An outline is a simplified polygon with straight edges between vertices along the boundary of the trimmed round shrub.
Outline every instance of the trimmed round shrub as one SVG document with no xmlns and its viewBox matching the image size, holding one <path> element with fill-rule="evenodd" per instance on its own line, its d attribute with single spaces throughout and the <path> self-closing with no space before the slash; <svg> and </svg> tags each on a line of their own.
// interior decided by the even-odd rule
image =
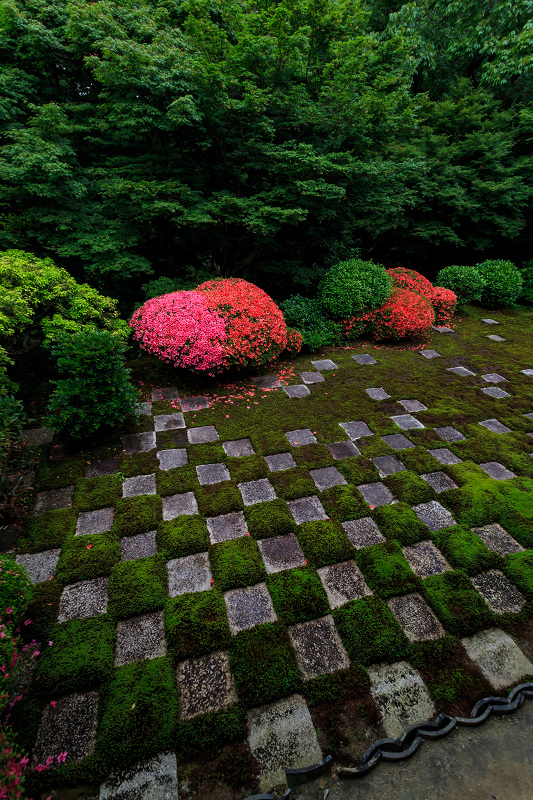
<svg viewBox="0 0 533 800">
<path fill-rule="evenodd" d="M 484 278 L 476 267 L 470 266 L 451 265 L 439 271 L 436 278 L 438 285 L 446 288 L 452 291 L 456 294 L 458 304 L 465 304 L 476 301 L 480 301 L 486 282 Z"/>
<path fill-rule="evenodd" d="M 433 291 L 432 302 L 435 313 L 435 320 L 438 325 L 447 325 L 454 315 L 457 305 L 457 297 L 455 293 L 449 289 L 442 287 L 435 287 Z"/>
<path fill-rule="evenodd" d="M 529 305 L 533 305 L 533 260 L 525 262 L 520 270 L 523 283 L 522 290 L 519 298 L 520 302 L 525 303 Z"/>
<path fill-rule="evenodd" d="M 486 283 L 482 293 L 481 302 L 486 305 L 495 307 L 508 305 L 514 303 L 518 298 L 522 290 L 522 277 L 519 270 L 512 262 L 503 260 L 488 260 L 476 265 L 476 268 L 484 279 Z"/>
<path fill-rule="evenodd" d="M 391 278 L 393 287 L 405 289 L 420 294 L 431 302 L 433 297 L 433 286 L 429 280 L 416 271 L 404 268 L 394 268 L 387 271 Z"/>
<path fill-rule="evenodd" d="M 421 335 L 435 323 L 435 313 L 430 301 L 422 295 L 407 289 L 395 288 L 387 302 L 380 308 L 364 316 L 369 331 L 375 340 L 386 339 L 400 339 Z"/>
<path fill-rule="evenodd" d="M 363 261 L 359 259 L 351 259 L 337 263 L 327 272 L 319 288 L 319 298 L 323 308 L 327 314 L 334 318 L 339 319 L 360 314 L 379 307 L 385 303 L 391 293 L 391 279 L 384 267 L 369 261 Z"/>
<path fill-rule="evenodd" d="M 286 323 L 296 329 L 302 337 L 302 343 L 312 350 L 327 346 L 339 345 L 342 340 L 340 324 L 326 317 L 319 299 L 303 297 L 299 295 L 294 295 L 281 302 L 280 307 L 283 313 Z"/>
</svg>

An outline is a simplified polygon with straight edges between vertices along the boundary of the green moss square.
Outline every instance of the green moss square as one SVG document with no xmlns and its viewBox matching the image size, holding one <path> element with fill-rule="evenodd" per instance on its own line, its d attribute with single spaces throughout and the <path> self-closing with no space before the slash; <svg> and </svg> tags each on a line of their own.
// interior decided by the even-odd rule
<svg viewBox="0 0 533 800">
<path fill-rule="evenodd" d="M 423 503 L 428 502 L 434 498 L 434 493 L 429 484 L 415 473 L 407 470 L 396 473 L 385 478 L 384 482 L 389 488 L 395 497 L 401 501 L 410 505 L 417 505 Z"/>
<path fill-rule="evenodd" d="M 153 496 L 144 495 L 136 497 L 119 499 L 115 507 L 113 530 L 120 536 L 130 536 L 156 529 L 162 517 L 162 508 L 161 497 L 157 495 Z"/>
<path fill-rule="evenodd" d="M 408 645 L 407 639 L 399 624 L 385 603 L 379 597 L 368 597 L 352 601 L 333 611 L 333 616 L 338 630 L 347 652 L 351 660 L 357 663 L 365 665 L 383 661 L 394 662 L 404 658 Z"/>
<path fill-rule="evenodd" d="M 487 548 L 480 538 L 471 530 L 461 525 L 458 525 L 434 532 L 430 535 L 445 557 L 453 567 L 464 570 L 471 575 L 475 575 L 480 572 L 500 565 L 500 559 L 498 555 Z"/>
<path fill-rule="evenodd" d="M 420 590 L 420 580 L 411 570 L 405 558 L 399 545 L 393 541 L 386 541 L 357 551 L 356 558 L 363 573 L 367 583 L 371 589 L 385 599 L 394 596 Z"/>
<path fill-rule="evenodd" d="M 241 495 L 235 483 L 225 482 L 212 485 L 200 486 L 196 491 L 196 496 L 200 513 L 207 517 L 212 517 L 236 511 L 241 511 L 245 508 Z"/>
<path fill-rule="evenodd" d="M 216 587 L 209 591 L 186 594 L 167 600 L 165 608 L 165 631 L 170 654 L 176 663 L 185 659 L 205 654 L 209 652 L 227 648 L 231 640 L 225 605 L 221 592 Z"/>
<path fill-rule="evenodd" d="M 172 748 L 178 710 L 176 681 L 174 671 L 169 658 L 158 658 L 122 666 L 115 671 L 103 698 L 103 714 L 98 732 L 96 752 L 105 762 L 123 766 Z"/>
<path fill-rule="evenodd" d="M 180 722 L 177 729 L 176 738 L 177 749 L 185 759 L 193 748 L 209 754 L 217 753 L 223 745 L 233 742 L 244 741 L 247 730 L 246 713 L 240 705 L 232 708 L 201 715 L 193 719 Z M 232 761 L 231 767 L 240 775 L 247 774 L 251 767 L 245 755 L 245 767 L 242 763 L 242 759 L 235 755 L 235 747 L 225 756 Z M 242 778 L 237 782 L 240 787 Z M 222 768 L 219 761 L 219 769 Z"/>
<path fill-rule="evenodd" d="M 429 538 L 429 531 L 427 527 L 416 515 L 410 506 L 403 502 L 399 502 L 393 505 L 388 505 L 375 508 L 372 515 L 381 532 L 388 540 L 395 539 L 402 546 L 407 546 L 419 541 Z"/>
<path fill-rule="evenodd" d="M 236 635 L 230 648 L 230 662 L 240 700 L 247 707 L 259 706 L 293 694 L 301 688 L 302 682 L 289 639 L 286 628 L 278 623 L 266 623 Z"/>
<path fill-rule="evenodd" d="M 349 484 L 355 487 L 361 485 L 374 482 L 380 478 L 378 472 L 372 463 L 365 456 L 359 456 L 361 457 L 342 459 L 336 465 L 340 472 L 345 477 Z M 390 453 L 390 448 L 385 445 L 386 454 Z"/>
<path fill-rule="evenodd" d="M 432 455 L 428 451 L 425 447 L 417 446 L 414 448 L 401 451 L 401 461 L 407 469 L 420 475 L 442 470 L 442 464 Z"/>
<path fill-rule="evenodd" d="M 156 485 L 158 494 L 164 497 L 176 494 L 180 494 L 195 490 L 198 486 L 198 479 L 195 468 L 189 464 L 178 468 L 156 472 Z"/>
<path fill-rule="evenodd" d="M 446 629 L 455 636 L 462 637 L 471 635 L 484 628 L 493 624 L 493 618 L 488 608 L 465 574 L 459 571 L 449 571 L 440 575 L 428 577 L 423 584 L 423 592 L 427 600 Z"/>
<path fill-rule="evenodd" d="M 121 461 L 119 469 L 121 474 L 126 478 L 135 476 L 155 473 L 159 468 L 159 461 L 157 458 L 155 449 L 147 452 L 141 452 L 128 455 L 124 455 Z"/>
<path fill-rule="evenodd" d="M 316 568 L 346 560 L 353 557 L 354 549 L 340 523 L 331 520 L 304 523 L 297 529 L 297 536 L 306 558 Z"/>
<path fill-rule="evenodd" d="M 249 535 L 232 540 L 218 543 L 211 548 L 210 553 L 211 570 L 215 584 L 222 592 L 233 588 L 253 585 L 263 580 L 266 576 L 266 570 L 256 541 Z"/>
<path fill-rule="evenodd" d="M 118 536 L 111 532 L 69 538 L 62 550 L 56 571 L 56 578 L 66 584 L 109 575 L 112 569 L 120 560 L 120 541 Z"/>
<path fill-rule="evenodd" d="M 329 613 L 329 607 L 326 593 L 318 575 L 314 569 L 308 568 L 298 568 L 284 571 L 268 576 L 266 583 L 278 618 L 288 626 L 322 617 Z"/>
<path fill-rule="evenodd" d="M 60 597 L 63 589 L 63 584 L 57 580 L 53 580 L 45 583 L 41 583 L 34 587 L 32 599 L 26 611 L 26 620 L 31 620 L 30 624 L 21 626 L 21 639 L 26 642 L 42 637 L 46 639 L 46 634 L 49 628 L 58 618 Z"/>
<path fill-rule="evenodd" d="M 245 508 L 244 513 L 250 534 L 257 539 L 267 538 L 282 535 L 293 532 L 295 528 L 294 520 L 285 502 L 280 499 L 257 504 Z"/>
<path fill-rule="evenodd" d="M 162 609 L 168 597 L 168 582 L 165 561 L 159 554 L 151 557 L 121 562 L 114 567 L 110 575 L 108 591 L 109 605 L 109 613 L 119 618 L 125 618 Z"/>
<path fill-rule="evenodd" d="M 122 491 L 122 485 L 118 475 L 109 475 L 105 476 L 87 479 L 79 482 L 76 488 L 73 501 L 73 506 L 77 512 L 85 512 L 115 505 L 115 502 L 121 497 Z"/>
<path fill-rule="evenodd" d="M 533 551 L 526 551 L 509 554 L 504 560 L 504 572 L 510 580 L 529 601 L 533 600 Z"/>
<path fill-rule="evenodd" d="M 287 439 L 283 432 L 278 429 L 269 429 L 264 425 L 262 430 L 255 431 L 249 434 L 252 445 L 256 453 L 264 456 L 277 454 L 287 452 Z"/>
<path fill-rule="evenodd" d="M 266 462 L 262 456 L 252 455 L 244 457 L 225 457 L 225 462 L 230 472 L 231 478 L 235 483 L 257 480 L 267 477 L 269 471 Z"/>
<path fill-rule="evenodd" d="M 40 491 L 56 489 L 62 488 L 74 485 L 83 477 L 86 465 L 86 460 L 84 456 L 77 456 L 70 458 L 59 460 L 52 460 L 43 454 L 40 461 L 34 485 L 36 490 Z"/>
<path fill-rule="evenodd" d="M 51 646 L 43 646 L 37 664 L 35 677 L 39 679 L 38 690 L 46 694 L 83 690 L 99 685 L 110 678 L 113 671 L 115 634 L 115 622 L 107 615 L 102 615 L 95 618 L 70 621 L 50 627 L 48 635 Z"/>
<path fill-rule="evenodd" d="M 207 551 L 209 547 L 209 534 L 205 521 L 197 515 L 182 515 L 170 521 L 164 521 L 159 524 L 156 536 L 157 549 L 164 559 L 168 560 Z"/>
<path fill-rule="evenodd" d="M 198 465 L 224 462 L 227 457 L 221 443 L 217 442 L 206 443 L 193 445 L 188 448 L 188 455 L 190 463 L 194 466 Z"/>
<path fill-rule="evenodd" d="M 298 466 L 308 470 L 321 468 L 336 465 L 336 461 L 325 444 L 311 444 L 297 447 L 293 451 L 293 456 Z"/>
<path fill-rule="evenodd" d="M 387 455 L 391 453 L 391 448 L 380 436 L 374 435 L 374 436 L 357 440 L 356 445 L 360 450 L 364 459 L 369 459 L 383 455 Z M 390 435 L 398 432 L 397 428 L 379 432 L 382 435 Z M 375 424 L 371 427 L 375 429 Z"/>
<path fill-rule="evenodd" d="M 19 538 L 17 548 L 19 552 L 35 553 L 62 547 L 69 535 L 73 535 L 76 528 L 77 514 L 71 507 L 44 512 L 36 517 L 26 520 L 23 526 L 23 533 Z"/>
<path fill-rule="evenodd" d="M 368 514 L 368 507 L 359 493 L 349 486 L 335 486 L 319 494 L 319 496 L 327 515 L 332 519 L 340 522 L 359 518 Z"/>
<path fill-rule="evenodd" d="M 285 500 L 292 500 L 316 494 L 316 487 L 308 471 L 301 468 L 294 468 L 292 469 L 270 474 L 270 482 L 274 487 L 277 495 Z"/>
<path fill-rule="evenodd" d="M 444 470 L 454 481 L 460 487 L 467 485 L 467 484 L 486 483 L 491 480 L 475 462 L 467 460 L 465 460 L 461 463 L 450 465 L 445 465 Z M 458 456 L 462 457 L 461 452 Z"/>
</svg>

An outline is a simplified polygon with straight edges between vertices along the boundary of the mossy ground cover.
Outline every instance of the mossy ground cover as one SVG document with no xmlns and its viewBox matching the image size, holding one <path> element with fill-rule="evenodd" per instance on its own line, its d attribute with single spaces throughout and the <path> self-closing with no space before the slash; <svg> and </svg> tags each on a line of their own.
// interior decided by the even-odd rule
<svg viewBox="0 0 533 800">
<path fill-rule="evenodd" d="M 29 693 L 12 714 L 28 748 L 37 734 L 41 711 L 61 694 L 96 691 L 100 699 L 94 754 L 46 776 L 34 776 L 34 796 L 50 787 L 103 780 L 109 768 L 173 748 L 182 763 L 229 763 L 233 751 L 252 776 L 255 768 L 246 741 L 246 714 L 252 709 L 300 692 L 320 727 L 321 745 L 351 762 L 367 747 L 368 739 L 350 745 L 350 757 L 340 747 L 339 730 L 364 724 L 377 736 L 383 733 L 366 670 L 371 666 L 406 660 L 419 672 L 437 709 L 461 714 L 491 689 L 459 640 L 494 627 L 522 636 L 533 611 L 533 437 L 533 379 L 520 371 L 529 367 L 533 317 L 524 312 L 492 313 L 506 342 L 494 342 L 486 337 L 495 330 L 481 321 L 487 312 L 468 307 L 452 334 L 431 333 L 427 341 L 390 347 L 356 343 L 353 348 L 326 349 L 315 357 L 333 358 L 339 369 L 323 373 L 326 381 L 312 385 L 310 396 L 292 400 L 280 389 L 256 390 L 250 376 L 207 386 L 149 358 L 131 364 L 146 401 L 153 386 L 176 386 L 181 397 L 208 395 L 210 408 L 185 413 L 186 429 L 215 426 L 217 441 L 191 445 L 184 430 L 159 432 L 154 450 L 126 455 L 114 440 L 82 453 L 68 450 L 65 459 L 42 457 L 35 485 L 39 493 L 73 486 L 73 506 L 49 509 L 26 521 L 17 548 L 26 557 L 57 550 L 57 567 L 36 588 L 22 637 L 52 643 L 39 658 Z M 226 653 L 235 697 L 226 707 L 182 720 L 177 671 L 182 663 L 217 653 Z M 351 667 L 305 679 L 294 643 L 295 630 L 331 618 Z M 152 616 L 160 622 L 165 652 L 115 667 L 116 641 L 120 623 Z M 394 597 L 419 593 L 445 629 L 443 639 L 411 642 L 388 604 Z M 493 569 L 503 574 L 526 601 L 520 612 L 499 614 L 491 610 L 470 579 Z M 442 552 L 452 570 L 424 577 L 417 574 L 403 550 L 428 540 Z M 107 607 L 83 616 L 66 608 L 65 591 L 104 581 Z M 365 421 L 372 434 L 354 440 L 362 455 L 335 460 L 327 445 L 348 439 L 340 423 Z M 504 556 L 489 549 L 473 528 L 499 523 L 522 549 Z M 77 515 L 113 506 L 111 530 L 77 536 Z M 412 508 L 436 501 L 452 514 L 455 524 L 431 529 Z M 352 595 L 326 571 L 340 564 L 352 575 L 358 570 L 372 595 Z M 157 494 L 122 498 L 123 479 L 155 473 Z M 426 427 L 402 431 L 391 418 L 407 413 L 400 400 L 420 400 L 428 409 L 413 414 Z M 298 372 L 311 369 L 309 354 L 271 368 L 287 383 L 300 383 Z M 151 532 L 157 552 L 123 560 L 124 543 Z M 225 464 L 232 480 L 200 486 L 196 465 Z M 153 415 L 179 412 L 177 401 L 160 401 L 128 433 L 154 430 Z M 390 491 L 393 501 L 371 508 L 357 488 L 364 484 L 381 484 Z M 85 478 L 86 464 L 108 457 L 119 458 L 118 475 Z M 505 377 L 510 398 L 494 399 L 481 391 L 489 384 L 480 377 L 493 371 Z M 162 471 L 155 452 L 180 447 L 187 453 L 185 466 Z M 335 467 L 347 483 L 318 490 L 311 471 Z M 381 479 L 373 458 L 395 454 L 406 469 Z M 443 471 L 458 487 L 438 493 L 420 476 Z M 227 456 L 222 443 L 249 438 L 255 455 Z M 516 475 L 512 480 L 494 481 L 479 465 L 497 461 Z M 246 505 L 238 485 L 253 482 L 271 498 Z M 265 599 L 262 619 L 247 619 L 248 589 Z M 285 433 L 309 428 L 318 443 L 291 447 Z M 178 558 L 189 584 L 175 588 L 168 563 Z M 382 539 L 365 545 L 359 538 L 370 517 Z M 295 465 L 277 470 L 264 457 L 291 453 Z M 495 434 L 478 423 L 496 418 L 512 431 Z M 453 427 L 465 438 L 447 442 L 433 428 Z M 378 362 L 370 367 L 354 362 L 353 353 L 371 352 Z M 391 398 L 374 401 L 363 390 L 382 386 Z M 436 455 L 445 448 L 462 461 L 444 465 Z M 394 450 L 386 440 L 392 433 L 404 436 L 402 449 Z M 441 358 L 426 360 L 418 351 L 423 346 L 437 349 Z M 448 369 L 466 365 L 476 375 L 462 378 Z M 295 503 L 301 499 L 310 517 L 298 518 Z M 172 514 L 181 502 L 188 503 L 185 513 Z M 73 617 L 57 622 L 60 610 Z M 202 590 L 189 590 L 197 579 Z"/>
</svg>

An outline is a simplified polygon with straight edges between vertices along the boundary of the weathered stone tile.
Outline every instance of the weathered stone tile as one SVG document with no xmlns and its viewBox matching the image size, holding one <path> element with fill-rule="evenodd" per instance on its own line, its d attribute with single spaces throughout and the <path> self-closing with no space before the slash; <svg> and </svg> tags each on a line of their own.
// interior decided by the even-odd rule
<svg viewBox="0 0 533 800">
<path fill-rule="evenodd" d="M 323 674 L 329 674 L 349 667 L 349 659 L 336 628 L 332 616 L 328 616 L 299 624 L 288 628 L 288 633 L 296 655 L 296 659 L 304 680 L 309 680 Z"/>
<path fill-rule="evenodd" d="M 411 400 L 402 400 L 398 401 L 405 409 L 408 413 L 414 413 L 427 410 L 426 406 L 417 400 Z"/>
<path fill-rule="evenodd" d="M 434 532 L 443 528 L 456 525 L 455 520 L 448 510 L 443 507 L 438 501 L 432 501 L 412 507 L 421 521 L 429 527 L 430 531 Z"/>
<path fill-rule="evenodd" d="M 479 422 L 479 424 L 491 431 L 495 433 L 504 433 L 511 432 L 511 429 L 497 420 L 498 419 L 493 418 Z"/>
<path fill-rule="evenodd" d="M 499 523 L 494 523 L 472 529 L 479 536 L 487 548 L 503 557 L 512 553 L 518 552 L 524 549 Z"/>
<path fill-rule="evenodd" d="M 439 357 L 442 355 L 435 350 L 431 349 L 426 349 L 428 350 L 423 350 L 419 351 L 420 355 L 427 359 L 431 359 Z"/>
<path fill-rule="evenodd" d="M 481 320 L 483 322 L 490 325 L 495 325 L 500 324 L 499 322 L 493 319 L 490 318 L 486 318 Z"/>
<path fill-rule="evenodd" d="M 175 387 L 163 387 L 161 388 L 157 388 L 152 391 L 151 396 L 152 402 L 163 401 L 170 402 L 179 400 L 179 396 L 178 391 Z"/>
<path fill-rule="evenodd" d="M 411 642 L 437 639 L 445 635 L 445 631 L 434 613 L 419 594 L 415 593 L 389 599 L 388 606 Z"/>
<path fill-rule="evenodd" d="M 372 399 L 379 401 L 387 399 L 391 397 L 382 387 L 376 387 L 372 388 L 368 388 L 364 390 Z"/>
<path fill-rule="evenodd" d="M 406 470 L 406 468 L 402 462 L 394 455 L 390 455 L 386 456 L 381 456 L 370 459 L 379 472 L 380 477 L 384 478 L 398 472 Z"/>
<path fill-rule="evenodd" d="M 219 435 L 214 426 L 202 426 L 195 428 L 189 428 L 187 431 L 188 440 L 190 444 L 196 444 L 207 443 L 219 440 Z"/>
<path fill-rule="evenodd" d="M 139 558 L 145 558 L 153 556 L 157 553 L 156 536 L 156 531 L 152 531 L 133 536 L 121 538 L 120 542 L 121 550 L 121 561 L 135 560 Z"/>
<path fill-rule="evenodd" d="M 406 661 L 390 664 L 371 665 L 368 669 L 371 685 L 371 693 L 382 715 L 384 728 L 387 736 L 393 738 L 398 738 L 406 728 L 417 722 L 421 722 L 430 718 L 435 714 L 435 709 L 425 685 L 419 673 Z"/>
<path fill-rule="evenodd" d="M 522 373 L 529 377 L 533 377 L 533 369 L 528 368 L 526 369 L 521 370 Z"/>
<path fill-rule="evenodd" d="M 169 597 L 176 597 L 182 594 L 205 591 L 210 590 L 212 575 L 210 569 L 208 553 L 204 552 L 175 559 L 168 561 L 166 565 L 168 577 Z"/>
<path fill-rule="evenodd" d="M 160 754 L 125 769 L 114 769 L 107 780 L 100 787 L 99 800 L 175 800 L 178 796 L 177 760 L 175 753 L 169 751 Z"/>
<path fill-rule="evenodd" d="M 155 431 L 157 432 L 180 429 L 184 429 L 186 427 L 182 411 L 170 414 L 156 415 L 154 418 Z"/>
<path fill-rule="evenodd" d="M 136 404 L 135 413 L 140 416 L 150 416 L 152 412 L 152 402 L 140 402 Z"/>
<path fill-rule="evenodd" d="M 311 496 L 291 501 L 290 500 L 287 504 L 296 524 L 299 525 L 308 522 L 321 520 L 325 520 L 328 518 L 320 501 L 317 496 Z"/>
<path fill-rule="evenodd" d="M 507 480 L 515 478 L 517 476 L 501 464 L 497 462 L 487 462 L 479 465 L 482 470 L 490 477 L 496 480 Z"/>
<path fill-rule="evenodd" d="M 321 360 L 311 361 L 311 363 L 315 369 L 320 371 L 335 370 L 339 368 L 332 360 L 328 359 Z"/>
<path fill-rule="evenodd" d="M 506 341 L 506 339 L 505 338 L 498 335 L 488 335 L 487 338 L 491 339 L 491 340 L 499 342 Z"/>
<path fill-rule="evenodd" d="M 533 420 L 533 413 L 527 413 L 522 415 L 524 416 L 532 420 Z"/>
<path fill-rule="evenodd" d="M 238 484 L 238 487 L 242 497 L 244 505 L 247 506 L 276 499 L 277 497 L 274 488 L 267 479 L 258 479 L 260 480 L 250 481 Z"/>
<path fill-rule="evenodd" d="M 497 373 L 489 373 L 481 375 L 482 379 L 489 383 L 493 383 L 508 382 L 508 379 L 502 376 Z"/>
<path fill-rule="evenodd" d="M 114 507 L 109 507 L 89 512 L 83 512 L 79 514 L 77 521 L 75 536 L 94 534 L 105 532 L 110 530 L 113 523 L 114 511 Z"/>
<path fill-rule="evenodd" d="M 202 485 L 210 485 L 230 480 L 231 478 L 229 471 L 224 463 L 218 464 L 208 464 L 195 466 L 199 482 Z"/>
<path fill-rule="evenodd" d="M 285 433 L 287 439 L 292 446 L 300 446 L 318 443 L 316 437 L 310 429 L 298 429 L 300 430 L 289 431 Z"/>
<path fill-rule="evenodd" d="M 259 548 L 268 574 L 271 574 L 305 565 L 305 557 L 295 534 L 288 535 L 263 539 L 258 541 Z"/>
<path fill-rule="evenodd" d="M 352 545 L 357 549 L 361 549 L 385 541 L 385 537 L 381 533 L 377 525 L 371 517 L 366 517 L 355 520 L 351 520 L 341 523 Z"/>
<path fill-rule="evenodd" d="M 446 571 L 451 570 L 451 567 L 437 547 L 429 540 L 418 542 L 411 546 L 403 548 L 404 555 L 414 573 L 421 578 L 426 578 L 430 576 L 441 574 Z"/>
<path fill-rule="evenodd" d="M 229 708 L 237 703 L 237 698 L 233 678 L 231 673 L 228 653 L 224 651 L 219 651 L 184 661 L 178 665 L 177 678 L 179 693 L 180 720 L 186 720 L 191 719 L 203 714 L 210 713 Z"/>
<path fill-rule="evenodd" d="M 301 398 L 310 395 L 310 391 L 304 383 L 300 385 L 283 386 L 283 390 L 289 397 L 294 398 Z"/>
<path fill-rule="evenodd" d="M 71 506 L 74 492 L 74 486 L 70 486 L 65 488 L 45 491 L 38 493 L 36 499 L 32 514 L 36 516 L 46 511 L 66 508 Z"/>
<path fill-rule="evenodd" d="M 98 707 L 99 701 L 97 692 L 91 692 L 84 694 L 73 694 L 59 698 L 52 707 L 49 703 L 43 711 L 35 745 L 29 768 L 34 769 L 40 764 L 45 764 L 48 757 L 53 757 L 55 767 L 59 766 L 58 757 L 62 755 L 66 763 L 73 763 L 78 762 L 93 752 L 95 743 L 98 718 Z"/>
<path fill-rule="evenodd" d="M 243 512 L 231 512 L 231 513 L 220 515 L 216 517 L 206 518 L 206 523 L 208 528 L 211 544 L 215 544 L 247 535 L 248 532 L 247 525 Z"/>
<path fill-rule="evenodd" d="M 39 446 L 51 444 L 55 432 L 54 428 L 41 427 L 43 428 L 27 429 L 22 430 L 21 441 L 28 446 L 32 447 L 35 446 Z"/>
<path fill-rule="evenodd" d="M 476 373 L 463 366 L 457 366 L 455 367 L 447 368 L 447 371 L 450 371 L 460 376 L 474 376 Z"/>
<path fill-rule="evenodd" d="M 198 514 L 198 508 L 195 496 L 193 492 L 173 495 L 162 498 L 162 515 L 164 521 L 169 521 L 181 515 L 189 515 Z"/>
<path fill-rule="evenodd" d="M 324 378 L 320 372 L 318 371 L 313 372 L 309 371 L 310 372 L 303 372 L 299 373 L 305 385 L 306 384 L 312 384 L 324 382 Z"/>
<path fill-rule="evenodd" d="M 361 454 L 360 450 L 354 445 L 352 441 L 347 440 L 328 444 L 327 446 L 332 456 L 337 460 L 353 457 L 357 457 Z"/>
<path fill-rule="evenodd" d="M 371 507 L 375 507 L 389 504 L 394 499 L 392 494 L 388 488 L 382 482 L 373 482 L 375 483 L 361 485 L 357 487 L 364 499 Z"/>
<path fill-rule="evenodd" d="M 367 585 L 359 568 L 353 560 L 347 561 L 320 568 L 317 572 L 321 580 L 327 595 L 329 604 L 331 609 L 335 609 L 343 605 L 349 601 L 372 595 L 372 592 Z"/>
<path fill-rule="evenodd" d="M 253 378 L 253 381 L 258 388 L 267 389 L 272 389 L 281 388 L 282 384 L 276 375 L 267 375 Z"/>
<path fill-rule="evenodd" d="M 493 569 L 479 574 L 471 579 L 472 583 L 476 589 L 483 598 L 493 613 L 499 614 L 510 613 L 519 613 L 525 604 L 525 599 L 519 591 L 512 585 L 501 571 Z"/>
<path fill-rule="evenodd" d="M 365 422 L 361 421 L 351 421 L 353 422 L 339 423 L 340 427 L 344 429 L 344 430 L 351 440 L 356 440 L 368 436 L 372 436 L 373 433 Z"/>
<path fill-rule="evenodd" d="M 117 634 L 115 654 L 115 666 L 117 667 L 137 661 L 149 660 L 166 655 L 166 642 L 164 634 L 164 619 L 163 612 L 159 611 L 119 621 L 117 625 Z"/>
<path fill-rule="evenodd" d="M 148 452 L 156 447 L 156 438 L 155 431 L 143 432 L 145 433 L 132 434 L 122 437 L 123 445 L 125 453 L 128 455 L 134 454 L 140 452 Z"/>
<path fill-rule="evenodd" d="M 422 474 L 420 477 L 427 482 L 432 489 L 438 494 L 451 489 L 458 488 L 456 483 L 442 471 L 432 472 L 433 473 Z"/>
<path fill-rule="evenodd" d="M 244 439 L 228 441 L 224 442 L 222 446 L 227 456 L 232 457 L 244 457 L 254 455 L 255 451 L 249 438 L 244 438 Z"/>
<path fill-rule="evenodd" d="M 447 326 L 431 326 L 432 328 L 440 333 L 449 333 L 453 332 L 453 329 Z"/>
<path fill-rule="evenodd" d="M 180 398 L 179 403 L 183 412 L 197 411 L 211 407 L 209 401 L 206 396 L 197 396 L 199 397 L 184 398 Z"/>
<path fill-rule="evenodd" d="M 452 426 L 446 426 L 442 427 L 435 427 L 434 429 L 438 436 L 442 439 L 447 442 L 451 442 L 460 441 L 465 439 L 464 435 L 462 434 Z"/>
<path fill-rule="evenodd" d="M 89 478 L 105 476 L 115 474 L 118 472 L 118 458 L 108 458 L 92 462 L 88 462 L 85 471 L 85 477 Z"/>
<path fill-rule="evenodd" d="M 510 397 L 511 395 L 498 387 L 487 387 L 480 390 L 487 395 L 496 399 L 501 399 L 505 397 Z"/>
<path fill-rule="evenodd" d="M 499 629 L 493 628 L 476 634 L 471 637 L 462 639 L 462 644 L 471 660 L 478 666 L 485 677 L 495 689 L 503 689 L 519 682 L 526 676 L 533 674 L 533 665 L 526 657 L 510 636 Z"/>
<path fill-rule="evenodd" d="M 459 463 L 462 463 L 462 459 L 459 458 L 447 448 L 440 448 L 436 449 L 428 450 L 429 454 L 431 455 L 444 465 L 451 465 Z"/>
<path fill-rule="evenodd" d="M 423 424 L 413 416 L 410 414 L 399 415 L 391 416 L 392 421 L 399 427 L 403 430 L 420 429 L 426 428 Z"/>
<path fill-rule="evenodd" d="M 298 694 L 248 712 L 248 742 L 250 749 L 260 766 L 260 791 L 269 791 L 276 785 L 285 782 L 285 769 L 306 767 L 321 760 L 322 756 L 317 737 L 305 700 Z"/>
<path fill-rule="evenodd" d="M 54 575 L 61 551 L 59 548 L 33 554 L 20 554 L 15 557 L 16 563 L 22 566 L 27 571 L 31 581 L 35 584 L 43 583 L 51 579 Z"/>
<path fill-rule="evenodd" d="M 385 435 L 380 437 L 385 443 L 393 449 L 396 450 L 410 449 L 415 447 L 415 444 L 402 434 L 394 434 L 390 435 Z"/>
<path fill-rule="evenodd" d="M 58 622 L 61 623 L 75 619 L 81 619 L 93 617 L 107 612 L 108 602 L 108 578 L 96 578 L 98 579 L 87 580 L 66 586 L 61 595 L 58 618 Z"/>
<path fill-rule="evenodd" d="M 158 451 L 156 455 L 159 460 L 160 470 L 165 471 L 186 465 L 188 462 L 187 450 L 184 448 L 176 448 L 174 449 L 169 449 Z"/>
<path fill-rule="evenodd" d="M 282 471 L 296 467 L 296 463 L 291 453 L 282 453 L 269 456 L 265 456 L 265 460 L 271 472 L 275 472 Z"/>
<path fill-rule="evenodd" d="M 135 476 L 124 480 L 122 486 L 124 499 L 143 495 L 156 495 L 156 486 L 155 473 L 152 474 Z"/>
<path fill-rule="evenodd" d="M 358 363 L 362 365 L 369 365 L 377 363 L 376 359 L 368 354 L 358 354 L 351 357 Z"/>
<path fill-rule="evenodd" d="M 277 617 L 267 588 L 265 583 L 260 583 L 253 586 L 231 590 L 225 593 L 224 597 L 230 630 L 233 636 L 242 630 L 251 628 L 263 623 L 276 621 Z"/>
<path fill-rule="evenodd" d="M 321 492 L 338 485 L 347 485 L 347 481 L 341 473 L 334 467 L 327 467 L 318 469 L 310 470 L 311 477 L 315 483 L 316 488 Z"/>
</svg>

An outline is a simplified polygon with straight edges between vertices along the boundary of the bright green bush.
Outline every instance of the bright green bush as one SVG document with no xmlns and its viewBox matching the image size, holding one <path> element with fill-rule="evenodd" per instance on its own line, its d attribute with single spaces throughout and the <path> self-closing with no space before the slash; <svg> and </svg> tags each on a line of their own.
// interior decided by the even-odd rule
<svg viewBox="0 0 533 800">
<path fill-rule="evenodd" d="M 533 306 L 533 260 L 525 262 L 520 270 L 523 284 L 521 293 L 519 299 L 522 302 Z"/>
<path fill-rule="evenodd" d="M 342 330 L 339 324 L 325 317 L 321 303 L 318 298 L 306 298 L 299 295 L 295 295 L 288 298 L 280 304 L 286 323 L 299 331 L 303 338 L 303 343 L 311 350 L 315 350 L 325 346 L 332 346 L 339 345 L 342 340 Z"/>
<path fill-rule="evenodd" d="M 319 299 L 325 312 L 332 317 L 340 319 L 378 308 L 386 302 L 391 293 L 392 283 L 391 278 L 383 266 L 358 259 L 352 259 L 338 263 L 327 272 L 319 288 Z"/>
<path fill-rule="evenodd" d="M 454 292 L 457 296 L 459 305 L 481 300 L 482 294 L 486 284 L 485 278 L 481 274 L 476 267 L 470 266 L 451 265 L 439 271 L 436 277 L 436 285 L 447 288 Z"/>
<path fill-rule="evenodd" d="M 504 306 L 514 303 L 520 295 L 523 283 L 521 274 L 517 267 L 510 261 L 498 260 L 488 260 L 475 266 L 487 284 L 482 291 L 481 303 L 488 306 Z"/>
</svg>

